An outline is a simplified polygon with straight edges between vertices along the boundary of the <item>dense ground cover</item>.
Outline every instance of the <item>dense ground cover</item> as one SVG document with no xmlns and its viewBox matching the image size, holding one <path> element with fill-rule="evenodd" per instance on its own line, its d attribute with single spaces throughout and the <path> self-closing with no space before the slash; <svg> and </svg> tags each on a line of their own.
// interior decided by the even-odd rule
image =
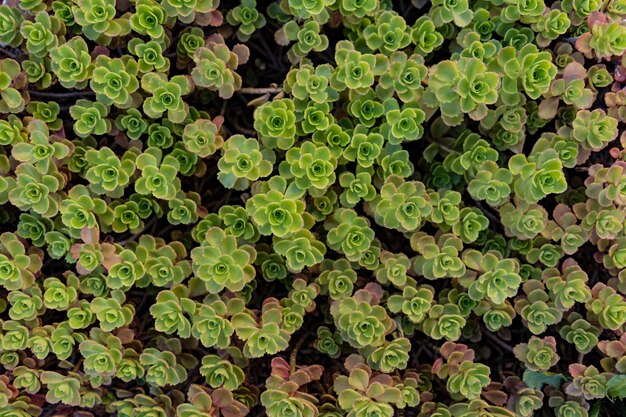
<svg viewBox="0 0 626 417">
<path fill-rule="evenodd" d="M 0 417 L 56 416 L 183 417 L 381 417 L 402 416 L 439 417 L 585 417 L 626 415 L 626 218 L 625 0 L 414 0 L 283 0 L 276 2 L 201 0 L 7 0 L 0 10 Z"/>
</svg>

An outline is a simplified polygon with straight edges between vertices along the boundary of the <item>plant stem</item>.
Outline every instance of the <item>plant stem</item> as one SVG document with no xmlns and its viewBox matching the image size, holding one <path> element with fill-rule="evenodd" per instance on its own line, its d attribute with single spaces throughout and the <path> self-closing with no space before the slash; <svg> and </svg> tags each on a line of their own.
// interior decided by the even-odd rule
<svg viewBox="0 0 626 417">
<path fill-rule="evenodd" d="M 83 97 L 95 95 L 95 93 L 91 91 L 71 91 L 59 93 L 43 91 L 33 90 L 29 90 L 29 94 L 36 97 L 57 99 Z"/>
<path fill-rule="evenodd" d="M 296 371 L 297 359 L 297 354 L 299 350 L 302 346 L 304 342 L 308 337 L 309 333 L 307 333 L 301 337 L 296 344 L 293 349 L 290 355 L 290 371 L 292 374 Z"/>
<path fill-rule="evenodd" d="M 243 94 L 259 94 L 274 93 L 278 93 L 283 91 L 283 87 L 277 87 L 257 88 L 248 87 L 246 88 L 241 88 L 241 89 L 237 91 Z"/>
<path fill-rule="evenodd" d="M 494 334 L 490 332 L 490 331 L 486 329 L 487 330 L 482 333 L 486 336 L 500 347 L 506 351 L 510 353 L 513 353 L 513 348 Z"/>
<path fill-rule="evenodd" d="M 440 148 L 449 153 L 450 153 L 457 152 L 452 149 L 448 147 L 447 146 L 433 140 L 433 139 L 426 137 L 423 138 L 429 143 L 437 145 Z"/>
</svg>

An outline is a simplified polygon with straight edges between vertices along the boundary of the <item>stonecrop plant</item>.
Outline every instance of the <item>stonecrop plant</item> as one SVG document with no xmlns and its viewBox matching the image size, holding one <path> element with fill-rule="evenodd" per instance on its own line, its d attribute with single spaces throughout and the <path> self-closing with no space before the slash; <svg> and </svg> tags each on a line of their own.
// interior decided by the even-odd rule
<svg viewBox="0 0 626 417">
<path fill-rule="evenodd" d="M 626 417 L 626 0 L 5 0 L 0 6 L 0 417 Z"/>
</svg>

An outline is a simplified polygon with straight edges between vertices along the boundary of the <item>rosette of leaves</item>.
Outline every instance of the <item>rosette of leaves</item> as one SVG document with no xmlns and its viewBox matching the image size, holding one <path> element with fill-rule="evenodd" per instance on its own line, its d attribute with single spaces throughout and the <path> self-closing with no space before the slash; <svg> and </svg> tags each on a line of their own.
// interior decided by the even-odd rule
<svg viewBox="0 0 626 417">
<path fill-rule="evenodd" d="M 108 45 L 113 37 L 127 35 L 131 29 L 130 22 L 124 18 L 115 19 L 116 15 L 116 6 L 114 0 L 79 0 L 76 9 L 74 9 L 74 18 L 77 24 L 80 25 L 83 33 L 88 39 L 103 44 Z"/>
<path fill-rule="evenodd" d="M 465 328 L 466 320 L 457 304 L 434 304 L 431 308 L 422 324 L 423 331 L 430 337 L 436 340 L 444 338 L 449 341 L 454 341 L 459 339 L 463 328 Z"/>
<path fill-rule="evenodd" d="M 226 99 L 232 97 L 235 91 L 241 88 L 242 83 L 240 75 L 235 72 L 239 65 L 246 62 L 240 58 L 244 55 L 236 53 L 243 49 L 248 49 L 244 47 L 240 47 L 231 51 L 225 44 L 221 43 L 210 42 L 205 46 L 196 49 L 193 55 L 193 60 L 196 64 L 191 72 L 191 76 L 196 86 L 209 89 L 211 91 L 217 91 L 220 97 Z M 215 1 L 213 0 L 200 0 L 203 1 Z"/>
<path fill-rule="evenodd" d="M 489 225 L 489 220 L 480 209 L 472 207 L 464 207 L 459 214 L 459 222 L 453 225 L 452 232 L 459 237 L 465 243 L 474 243 L 479 237 L 480 233 L 487 229 Z"/>
<path fill-rule="evenodd" d="M 411 268 L 411 261 L 405 254 L 394 254 L 390 252 L 384 252 L 380 257 L 381 264 L 379 266 L 376 271 L 376 280 L 382 284 L 388 284 L 390 283 L 399 288 L 403 288 L 406 284 L 412 280 L 407 274 Z"/>
<path fill-rule="evenodd" d="M 387 306 L 390 311 L 394 313 L 402 312 L 411 322 L 418 324 L 422 322 L 426 317 L 434 302 L 434 289 L 428 285 L 424 285 L 417 288 L 409 286 L 404 287 L 401 295 L 395 294 L 390 296 L 387 302 Z"/>
<path fill-rule="evenodd" d="M 464 113 L 468 114 L 473 120 L 480 120 L 487 115 L 487 105 L 494 104 L 498 98 L 498 90 L 500 83 L 500 78 L 497 72 L 488 71 L 486 65 L 478 58 L 462 58 L 458 61 L 443 61 L 431 70 L 425 103 L 431 107 L 438 106 L 441 110 L 444 122 L 452 127 L 462 122 Z"/>
<path fill-rule="evenodd" d="M 619 205 L 626 205 L 626 176 L 625 172 L 626 168 L 626 164 L 622 161 L 617 161 L 609 167 L 605 167 L 596 163 L 589 168 L 589 178 L 585 181 L 586 187 L 585 192 L 587 196 L 596 200 L 602 207 L 608 207 L 612 204 Z"/>
<path fill-rule="evenodd" d="M 204 33 L 201 28 L 191 26 L 182 31 L 176 47 L 176 53 L 177 61 L 185 65 L 192 61 L 196 50 L 204 45 Z"/>
<path fill-rule="evenodd" d="M 392 377 L 386 374 L 374 375 L 373 371 L 364 363 L 362 358 L 353 354 L 346 359 L 345 363 L 350 375 L 340 375 L 335 380 L 334 389 L 338 394 L 338 403 L 341 408 L 348 412 L 347 416 L 356 417 L 374 414 L 384 417 L 392 417 L 394 413 L 393 405 L 398 406 L 402 404 L 403 400 L 402 392 L 394 385 Z"/>
<path fill-rule="evenodd" d="M 88 150 L 85 154 L 85 158 L 89 167 L 85 173 L 86 179 L 90 182 L 89 186 L 92 191 L 98 195 L 106 195 L 112 197 L 120 197 L 130 181 L 131 176 L 135 170 L 135 165 L 133 161 L 136 155 L 128 150 L 121 159 L 107 146 L 98 150 L 92 149 Z"/>
<path fill-rule="evenodd" d="M 268 8 L 268 13 L 271 17 L 282 21 L 285 16 L 292 15 L 304 19 L 309 19 L 311 18 L 320 23 L 326 23 L 330 18 L 328 7 L 334 5 L 333 0 L 316 0 L 312 1 L 296 0 L 288 0 L 287 4 L 280 3 L 280 12 L 285 13 L 279 17 L 276 12 Z"/>
<path fill-rule="evenodd" d="M 119 114 L 115 120 L 115 125 L 120 131 L 124 132 L 129 139 L 138 141 L 148 128 L 148 122 L 144 119 L 143 115 L 139 110 L 131 108 L 126 111 L 125 114 Z"/>
<path fill-rule="evenodd" d="M 614 289 L 598 282 L 592 289 L 592 299 L 587 302 L 586 305 L 589 311 L 593 312 L 600 325 L 604 328 L 613 330 L 621 328 L 626 322 L 626 315 L 625 302 L 622 296 L 617 293 Z"/>
<path fill-rule="evenodd" d="M 188 2 L 180 2 L 176 0 L 162 0 L 161 5 L 165 10 L 168 17 L 176 17 L 180 22 L 188 24 L 193 22 L 196 18 L 197 14 L 208 15 L 211 20 L 219 4 L 219 0 L 192 0 Z M 222 18 L 220 14 L 218 18 Z"/>
<path fill-rule="evenodd" d="M 0 43 L 14 47 L 19 47 L 23 40 L 19 29 L 23 20 L 23 14 L 15 7 L 10 7 L 4 3 L 0 8 Z"/>
<path fill-rule="evenodd" d="M 51 175 L 56 176 L 57 169 L 56 168 L 57 163 L 70 155 L 73 149 L 71 143 L 64 139 L 54 136 L 49 136 L 49 130 L 46 124 L 39 120 L 33 120 L 27 125 L 28 140 L 26 141 L 14 144 L 10 155 L 18 161 L 31 164 L 44 175 Z M 56 177 L 60 180 L 62 177 Z"/>
<path fill-rule="evenodd" d="M 294 102 L 290 99 L 278 99 L 264 104 L 256 109 L 254 113 L 254 128 L 259 134 L 264 145 L 271 149 L 277 148 L 283 150 L 288 150 L 293 146 L 296 140 L 296 128 L 295 123 L 296 119 Z"/>
<path fill-rule="evenodd" d="M 321 288 L 322 294 L 328 294 L 333 301 L 352 296 L 357 278 L 357 274 L 351 267 L 349 262 L 345 259 L 340 259 L 333 262 L 326 260 L 321 265 L 322 272 L 316 280 Z"/>
<path fill-rule="evenodd" d="M 525 240 L 534 238 L 540 234 L 546 227 L 548 223 L 548 214 L 543 207 L 537 204 L 530 204 L 526 202 L 516 199 L 511 203 L 507 203 L 500 207 L 499 211 L 503 226 L 504 226 L 506 235 Z"/>
<path fill-rule="evenodd" d="M 339 197 L 342 206 L 348 208 L 354 208 L 361 200 L 369 202 L 373 200 L 377 195 L 376 190 L 372 183 L 372 176 L 367 172 L 360 172 L 356 174 L 346 171 L 339 176 L 339 183 L 342 188 L 343 186 L 343 191 Z"/>
<path fill-rule="evenodd" d="M 145 348 L 140 356 L 140 364 L 146 368 L 145 378 L 148 384 L 160 387 L 171 385 L 176 385 L 187 378 L 187 373 L 184 367 L 179 363 L 177 363 L 176 355 L 169 351 L 161 351 L 156 348 Z"/>
<path fill-rule="evenodd" d="M 83 38 L 77 36 L 58 46 L 50 49 L 49 53 L 51 61 L 50 64 L 51 69 L 58 78 L 62 86 L 68 88 L 82 88 L 86 86 L 94 67 L 89 52 L 87 45 Z"/>
<path fill-rule="evenodd" d="M 42 292 L 38 287 L 32 287 L 22 291 L 17 290 L 9 292 L 7 299 L 10 305 L 9 316 L 12 320 L 32 320 L 43 313 L 45 311 Z"/>
<path fill-rule="evenodd" d="M 230 361 L 217 355 L 207 355 L 202 358 L 202 365 L 200 368 L 200 374 L 205 377 L 208 384 L 214 389 L 222 387 L 231 391 L 236 390 L 243 382 L 245 378 L 245 374 L 241 368 Z"/>
<path fill-rule="evenodd" d="M 329 103 L 316 103 L 311 101 L 305 102 L 299 102 L 298 100 L 296 108 L 297 112 L 296 117 L 297 123 L 297 134 L 301 136 L 319 131 L 324 131 L 334 122 L 334 118 L 331 113 L 331 107 Z"/>
<path fill-rule="evenodd" d="M 110 292 L 110 298 L 100 297 L 95 298 L 91 301 L 90 310 L 97 318 L 101 329 L 108 332 L 126 325 L 130 324 L 134 316 L 135 310 L 133 306 L 125 303 L 126 298 L 123 292 L 119 290 L 114 290 Z"/>
<path fill-rule="evenodd" d="M 611 374 L 604 372 L 601 373 L 596 367 L 592 365 L 588 367 L 582 364 L 571 364 L 568 369 L 570 374 L 573 378 L 572 382 L 565 388 L 565 393 L 578 397 L 582 397 L 586 400 L 589 400 L 603 398 L 607 395 L 608 386 L 607 382 L 612 376 Z"/>
<path fill-rule="evenodd" d="M 359 290 L 353 296 L 336 301 L 331 305 L 331 313 L 334 319 L 336 325 L 343 339 L 355 348 L 374 347 L 380 346 L 384 343 L 386 335 L 391 333 L 395 329 L 396 325 L 394 321 L 389 318 L 384 307 L 377 305 L 378 300 L 376 296 L 367 290 Z"/>
<path fill-rule="evenodd" d="M 2 335 L 0 344 L 5 351 L 14 350 L 21 350 L 26 348 L 29 338 L 30 330 L 16 321 L 8 320 L 2 323 L 3 336 Z"/>
<path fill-rule="evenodd" d="M 459 255 L 463 248 L 463 242 L 457 237 L 450 233 L 441 235 L 436 241 L 434 237 L 422 232 L 416 232 L 411 237 L 411 247 L 419 254 L 415 259 L 414 269 L 420 275 L 432 280 L 447 277 L 462 277 L 466 271 L 466 267 Z"/>
<path fill-rule="evenodd" d="M 557 74 L 557 67 L 552 63 L 552 59 L 550 53 L 546 51 L 539 51 L 535 44 L 530 43 L 517 50 L 512 46 L 508 46 L 500 50 L 497 56 L 497 62 L 503 72 L 501 96 L 502 100 L 505 104 L 512 105 L 520 104 L 520 98 L 519 93 L 522 89 L 531 99 L 536 99 L 548 91 L 552 82 Z"/>
<path fill-rule="evenodd" d="M 226 16 L 226 20 L 230 25 L 238 27 L 237 32 L 237 38 L 242 42 L 246 42 L 256 30 L 265 26 L 266 20 L 262 13 L 257 10 L 257 4 L 255 0 L 243 0 L 238 6 L 229 11 Z"/>
<path fill-rule="evenodd" d="M 572 62 L 567 65 L 563 71 L 562 78 L 554 80 L 551 85 L 549 92 L 545 93 L 548 97 L 540 104 L 540 116 L 546 119 L 551 119 L 556 116 L 559 106 L 559 101 L 562 100 L 565 104 L 574 106 L 578 109 L 588 109 L 593 103 L 595 96 L 594 91 L 586 87 L 586 81 L 588 74 L 584 67 L 579 62 Z"/>
<path fill-rule="evenodd" d="M 433 2 L 433 6 L 429 13 L 429 15 L 432 19 L 436 27 L 441 27 L 448 23 L 453 22 L 457 26 L 462 28 L 471 23 L 473 16 L 473 12 L 469 7 L 469 3 L 465 0 L 458 2 L 447 0 L 437 0 Z"/>
<path fill-rule="evenodd" d="M 314 66 L 307 64 L 301 64 L 298 68 L 294 68 L 287 74 L 284 87 L 286 92 L 292 94 L 294 98 L 302 101 L 309 100 L 321 104 L 336 101 L 338 98 L 338 93 L 330 85 L 331 74 L 333 69 L 331 65 L 325 64 Z"/>
<path fill-rule="evenodd" d="M 398 230 L 402 232 L 410 232 L 418 230 L 431 213 L 432 207 L 424 184 L 418 181 L 404 181 L 401 177 L 395 176 L 390 176 L 380 190 L 380 197 L 375 198 L 371 204 L 375 215 L 375 219 L 377 223 L 386 227 Z"/>
<path fill-rule="evenodd" d="M 33 165 L 29 163 L 21 163 L 15 170 L 16 178 L 15 187 L 9 191 L 8 196 L 10 203 L 24 211 L 30 210 L 45 217 L 54 217 L 58 212 L 61 198 L 58 192 L 64 187 L 65 179 L 56 169 L 55 165 L 51 165 L 42 172 Z"/>
<path fill-rule="evenodd" d="M 365 27 L 362 34 L 365 42 L 368 48 L 373 51 L 377 50 L 384 54 L 389 55 L 398 50 L 403 49 L 410 44 L 411 38 L 405 21 L 403 17 L 394 12 L 386 10 L 379 14 L 376 18 L 375 22 Z"/>
<path fill-rule="evenodd" d="M 367 358 L 367 364 L 375 370 L 388 373 L 407 368 L 409 357 L 409 353 L 411 349 L 411 343 L 407 338 L 401 337 L 376 348 L 367 348 L 361 349 L 361 353 Z"/>
<path fill-rule="evenodd" d="M 482 391 L 490 382 L 490 370 L 486 365 L 474 362 L 475 355 L 473 350 L 468 349 L 466 345 L 447 342 L 439 349 L 446 362 L 439 361 L 433 366 L 433 370 L 441 379 L 447 379 L 446 383 L 446 387 L 451 394 L 459 394 L 468 399 L 472 400 L 480 397 Z"/>
<path fill-rule="evenodd" d="M 316 304 L 314 300 L 320 292 L 320 288 L 317 283 L 308 284 L 307 281 L 301 278 L 297 278 L 292 284 L 293 288 L 288 295 L 289 302 L 299 307 L 309 313 L 315 310 Z"/>
<path fill-rule="evenodd" d="M 70 115 L 75 121 L 73 128 L 75 133 L 82 138 L 92 135 L 103 135 L 109 132 L 111 128 L 111 121 L 106 117 L 109 112 L 109 108 L 102 103 L 80 99 L 74 105 L 70 107 Z"/>
<path fill-rule="evenodd" d="M 135 183 L 135 189 L 139 194 L 146 195 L 151 195 L 157 198 L 167 200 L 173 199 L 180 188 L 180 181 L 177 177 L 179 166 L 178 160 L 168 154 L 163 158 L 161 150 L 157 148 L 150 147 L 143 153 L 137 157 L 136 166 L 142 173 Z"/>
<path fill-rule="evenodd" d="M 114 232 L 122 233 L 128 230 L 134 233 L 137 233 L 144 228 L 144 223 L 140 215 L 140 209 L 138 203 L 132 200 L 127 202 L 116 201 L 112 203 L 110 207 L 113 213 L 112 220 L 110 225 Z"/>
<path fill-rule="evenodd" d="M 32 114 L 34 118 L 45 122 L 49 129 L 53 131 L 59 131 L 62 125 L 62 120 L 57 117 L 60 112 L 60 106 L 55 101 L 46 102 L 31 101 L 26 107 L 27 111 Z"/>
<path fill-rule="evenodd" d="M 198 206 L 200 203 L 200 196 L 196 193 L 191 192 L 186 194 L 181 192 L 179 192 L 176 197 L 168 202 L 168 206 L 170 210 L 167 215 L 168 221 L 172 224 L 191 224 L 197 221 L 199 217 L 198 214 Z"/>
<path fill-rule="evenodd" d="M 20 66 L 18 62 L 12 59 L 2 59 L 0 62 L 0 113 L 20 113 L 25 107 L 25 102 L 20 92 L 15 88 L 17 79 L 21 72 Z"/>
<path fill-rule="evenodd" d="M 573 307 L 577 303 L 586 303 L 591 301 L 591 291 L 587 285 L 588 277 L 584 270 L 572 259 L 564 261 L 560 271 L 556 268 L 545 269 L 542 274 L 542 279 L 545 283 L 551 298 L 560 310 L 565 311 Z"/>
<path fill-rule="evenodd" d="M 556 324 L 561 321 L 562 317 L 561 312 L 550 299 L 541 282 L 536 280 L 526 281 L 523 287 L 526 297 L 516 301 L 515 306 L 516 311 L 520 314 L 529 330 L 536 335 L 544 333 L 550 325 Z"/>
<path fill-rule="evenodd" d="M 139 238 L 139 244 L 135 249 L 137 257 L 145 266 L 146 277 L 156 286 L 166 286 L 172 284 L 178 284 L 191 274 L 191 266 L 189 261 L 185 259 L 187 256 L 187 252 L 183 245 L 178 242 L 173 242 L 166 245 L 157 241 L 156 239 L 149 235 L 145 235 Z"/>
<path fill-rule="evenodd" d="M 451 226 L 455 224 L 459 220 L 460 212 L 461 194 L 456 191 L 448 190 L 442 190 L 438 192 L 430 191 L 429 195 L 433 209 L 430 215 L 429 221 L 436 224 L 441 224 Z"/>
<path fill-rule="evenodd" d="M 259 238 L 259 234 L 255 227 L 250 220 L 244 208 L 239 206 L 230 206 L 222 206 L 219 211 L 219 216 L 223 221 L 224 228 L 225 232 L 250 242 L 256 242 Z"/>
<path fill-rule="evenodd" d="M 626 256 L 626 239 L 622 237 L 618 237 L 608 249 L 608 250 L 604 255 L 602 261 L 604 266 L 610 270 L 613 274 L 617 274 L 619 277 L 626 261 L 625 254 Z"/>
<path fill-rule="evenodd" d="M 174 123 L 180 123 L 185 120 L 189 112 L 188 106 L 181 97 L 188 94 L 192 91 L 193 87 L 190 77 L 181 75 L 173 76 L 168 80 L 166 75 L 162 73 L 153 73 L 151 72 L 144 75 L 141 79 L 141 86 L 143 90 L 153 95 L 144 99 L 143 106 L 143 111 L 149 117 L 154 119 L 160 117 L 167 111 L 167 119 Z"/>
<path fill-rule="evenodd" d="M 130 16 L 130 25 L 131 29 L 141 35 L 147 35 L 153 39 L 162 39 L 165 33 L 163 27 L 166 16 L 165 10 L 157 3 L 151 0 L 138 0 L 135 5 L 135 13 Z"/>
<path fill-rule="evenodd" d="M 590 239 L 592 242 L 597 241 L 598 238 L 603 239 L 615 239 L 621 232 L 623 228 L 622 220 L 623 214 L 621 209 L 616 208 L 612 204 L 608 207 L 603 207 L 595 200 L 588 199 L 585 203 L 576 203 L 573 208 L 574 212 L 578 218 L 582 219 L 581 223 L 581 227 L 590 234 Z"/>
<path fill-rule="evenodd" d="M 598 344 L 600 332 L 599 328 L 593 325 L 584 319 L 577 313 L 571 313 L 568 318 L 569 323 L 561 328 L 559 332 L 562 338 L 569 343 L 573 344 L 578 352 L 586 354 L 593 350 Z"/>
<path fill-rule="evenodd" d="M 187 287 L 180 285 L 176 285 L 170 290 L 163 290 L 157 295 L 155 304 L 150 307 L 150 313 L 155 319 L 155 329 L 166 334 L 176 334 L 183 338 L 189 338 L 191 335 L 191 323 L 187 316 L 193 316 L 196 310 L 196 305 L 194 301 L 189 298 L 190 292 Z"/>
<path fill-rule="evenodd" d="M 60 279 L 53 277 L 46 278 L 43 284 L 44 291 L 43 296 L 44 305 L 49 309 L 53 309 L 62 311 L 67 309 L 72 304 L 76 301 L 78 295 L 77 288 L 77 281 L 75 276 L 73 280 L 69 279 L 68 280 L 67 284 L 63 283 Z"/>
<path fill-rule="evenodd" d="M 571 22 L 566 12 L 557 9 L 553 9 L 546 13 L 543 13 L 531 26 L 537 33 L 537 44 L 540 46 L 545 47 L 549 45 L 551 41 L 566 33 L 570 26 Z"/>
<path fill-rule="evenodd" d="M 380 76 L 376 90 L 377 94 L 385 98 L 391 97 L 395 93 L 402 102 L 408 103 L 417 101 L 423 93 L 424 89 L 422 82 L 426 79 L 427 71 L 423 57 L 417 53 L 409 56 L 405 53 L 401 51 L 395 51 L 389 58 L 389 69 Z M 441 36 L 434 28 L 431 22 L 424 17 L 420 17 L 416 23 L 412 33 L 413 42 L 419 45 L 432 45 L 433 41 L 429 36 L 434 36 L 435 40 L 438 39 L 433 33 Z M 429 32 L 430 29 L 421 29 L 421 26 L 427 25 L 428 21 L 432 27 L 432 32 Z M 427 23 L 422 23 L 418 28 L 418 21 L 425 19 Z M 415 37 L 419 39 L 417 43 Z"/>
<path fill-rule="evenodd" d="M 563 204 L 558 204 L 553 213 L 554 221 L 548 222 L 542 234 L 553 241 L 559 241 L 564 254 L 573 255 L 589 238 L 588 234 L 581 226 L 576 216 L 571 209 Z"/>
<path fill-rule="evenodd" d="M 191 123 L 186 125 L 182 135 L 185 148 L 190 152 L 204 158 L 214 154 L 219 149 L 223 146 L 224 142 L 223 137 L 219 133 L 220 126 L 217 125 L 215 120 L 213 121 L 206 119 L 198 119 Z"/>
<path fill-rule="evenodd" d="M 481 165 L 488 161 L 497 161 L 499 154 L 486 140 L 481 138 L 477 133 L 464 133 L 458 137 L 457 143 L 462 144 L 462 153 L 459 154 L 453 153 L 448 156 L 444 162 L 454 172 L 460 175 L 465 174 L 470 177 L 476 176 Z"/>
<path fill-rule="evenodd" d="M 577 163 L 579 156 L 584 157 L 586 153 L 582 152 L 575 140 L 571 140 L 570 135 L 571 131 L 566 128 L 561 128 L 557 134 L 547 132 L 542 134 L 542 135 L 532 148 L 531 155 L 539 154 L 549 149 L 554 149 L 557 153 L 562 162 L 565 167 L 570 168 L 574 167 Z"/>
<path fill-rule="evenodd" d="M 316 406 L 317 400 L 315 397 L 305 392 L 300 388 L 307 384 L 320 379 L 322 375 L 323 369 L 320 365 L 316 365 L 308 366 L 297 369 L 290 367 L 286 360 L 280 358 L 274 358 L 271 363 L 271 375 L 267 378 L 266 383 L 267 390 L 261 394 L 261 404 L 266 408 L 266 412 L 269 417 L 278 417 L 287 414 L 302 417 L 311 417 L 317 415 L 318 411 Z"/>
<path fill-rule="evenodd" d="M 486 39 L 482 40 L 481 35 L 477 32 L 472 31 L 465 34 L 460 41 L 460 45 L 464 48 L 459 54 L 459 57 L 468 58 L 478 58 L 482 60 L 487 64 L 493 61 L 497 52 L 500 48 L 500 45 L 493 40 Z M 451 56 L 456 57 L 456 53 Z"/>
<path fill-rule="evenodd" d="M 335 211 L 332 219 L 328 220 L 328 228 L 327 243 L 329 248 L 344 254 L 349 261 L 356 262 L 360 260 L 366 250 L 370 247 L 371 243 L 374 238 L 374 232 L 369 226 L 369 222 L 366 218 L 359 216 L 353 209 L 339 209 Z"/>
<path fill-rule="evenodd" d="M 63 41 L 65 39 L 62 36 L 64 27 L 61 21 L 57 18 L 48 14 L 45 10 L 41 10 L 34 14 L 34 20 L 22 20 L 20 27 L 20 32 L 25 41 L 26 51 L 35 58 L 44 58 L 48 53 L 49 49 L 58 46 L 59 40 Z M 61 34 L 61 39 L 58 38 Z"/>
<path fill-rule="evenodd" d="M 475 177 L 469 183 L 467 188 L 470 195 L 477 200 L 486 201 L 490 206 L 495 207 L 501 206 L 503 203 L 508 202 L 511 191 L 512 176 L 510 171 L 505 168 L 501 168 L 493 161 L 487 160 L 481 164 Z"/>
<path fill-rule="evenodd" d="M 388 69 L 388 60 L 383 54 L 362 54 L 356 50 L 353 44 L 348 41 L 339 41 L 336 46 L 335 59 L 337 66 L 333 72 L 331 78 L 331 86 L 338 91 L 342 91 L 346 89 L 355 90 L 360 93 L 365 93 L 370 86 L 374 85 L 375 77 L 381 75 Z"/>
<path fill-rule="evenodd" d="M 69 371 L 68 375 L 62 375 L 56 372 L 50 371 L 43 371 L 40 376 L 40 380 L 47 388 L 46 401 L 53 404 L 60 403 L 67 405 L 79 406 L 80 402 L 81 396 L 80 390 L 81 382 L 79 375 Z"/>
<path fill-rule="evenodd" d="M 472 280 L 468 287 L 468 295 L 476 301 L 480 301 L 486 298 L 495 304 L 501 304 L 507 299 L 515 296 L 522 281 L 519 275 L 519 262 L 515 259 L 502 259 L 502 255 L 498 252 L 491 251 L 483 255 L 478 251 L 470 249 L 463 253 L 463 262 L 469 270 L 463 280 L 468 279 Z"/>
<path fill-rule="evenodd" d="M 263 277 L 266 281 L 283 280 L 287 275 L 287 271 L 284 259 L 279 255 L 275 253 L 269 253 L 265 251 L 270 249 L 262 245 L 258 246 L 259 250 L 255 263 L 260 266 Z M 264 250 L 260 251 L 262 247 Z"/>
<path fill-rule="evenodd" d="M 388 143 L 394 145 L 398 145 L 404 142 L 410 142 L 421 138 L 424 130 L 422 124 L 425 118 L 425 114 L 421 109 L 407 105 L 400 107 L 395 99 L 386 99 L 383 105 L 386 121 L 380 128 L 381 133 L 387 138 Z"/>
<path fill-rule="evenodd" d="M 540 154 L 529 158 L 521 154 L 515 155 L 510 158 L 508 165 L 511 172 L 514 176 L 514 190 L 517 197 L 531 204 L 537 203 L 541 199 L 550 194 L 563 192 L 567 187 L 567 183 L 562 168 L 563 164 L 554 150 L 548 150 Z"/>
<path fill-rule="evenodd" d="M 252 264 L 256 257 L 256 252 L 252 246 L 248 245 L 238 246 L 236 237 L 225 233 L 223 229 L 216 226 L 207 231 L 201 246 L 193 249 L 191 253 L 193 270 L 197 277 L 202 281 L 209 292 L 215 294 L 226 288 L 231 291 L 239 291 L 255 277 L 255 270 Z"/>
<path fill-rule="evenodd" d="M 312 142 L 306 141 L 299 147 L 293 147 L 286 152 L 285 159 L 279 166 L 279 172 L 281 177 L 292 181 L 285 192 L 296 197 L 302 197 L 307 191 L 311 196 L 318 197 L 326 193 L 326 191 L 336 180 L 335 170 L 337 166 L 337 162 L 328 147 L 317 145 Z"/>
<path fill-rule="evenodd" d="M 356 161 L 359 166 L 363 168 L 369 168 L 374 164 L 381 153 L 385 139 L 380 133 L 368 132 L 367 128 L 363 125 L 357 125 L 353 132 L 353 134 L 349 144 L 345 149 L 342 156 L 349 161 Z"/>
<path fill-rule="evenodd" d="M 121 58 L 110 58 L 104 55 L 99 55 L 95 60 L 94 67 L 90 84 L 91 89 L 95 92 L 97 101 L 105 105 L 114 105 L 120 108 L 129 108 L 133 101 L 133 94 L 139 89 L 139 83 L 137 76 L 139 68 L 137 63 L 131 56 L 126 55 Z"/>
<path fill-rule="evenodd" d="M 260 318 L 251 312 L 245 311 L 239 312 L 232 317 L 231 321 L 232 325 L 236 332 L 237 336 L 245 342 L 243 350 L 244 355 L 248 358 L 254 358 L 261 357 L 266 354 L 273 355 L 280 351 L 284 350 L 288 347 L 289 333 L 281 326 L 283 318 L 282 309 L 277 299 L 269 297 L 264 300 Z"/>
<path fill-rule="evenodd" d="M 327 249 L 323 242 L 317 240 L 313 233 L 305 229 L 301 229 L 292 234 L 282 238 L 274 237 L 273 248 L 275 252 L 285 258 L 287 269 L 292 272 L 296 273 L 300 272 L 306 267 L 312 267 L 322 261 Z"/>
<path fill-rule="evenodd" d="M 274 176 L 266 184 L 268 190 L 262 190 L 246 201 L 246 210 L 262 235 L 273 235 L 280 238 L 300 230 L 304 227 L 305 223 L 304 217 L 305 205 L 301 199 L 297 199 L 287 196 L 287 183 L 285 179 L 279 176 Z"/>
<path fill-rule="evenodd" d="M 624 36 L 626 29 L 617 21 L 609 21 L 608 17 L 602 13 L 595 13 L 588 17 L 589 31 L 583 34 L 577 39 L 576 44 L 577 49 L 586 55 L 590 57 L 594 55 L 600 60 L 605 59 L 609 60 L 614 56 L 621 56 L 626 49 L 626 43 Z"/>
<path fill-rule="evenodd" d="M 324 326 L 319 326 L 317 330 L 317 338 L 315 342 L 315 346 L 318 351 L 322 353 L 326 354 L 332 358 L 338 358 L 341 353 L 341 346 L 342 340 L 340 335 L 336 332 L 333 333 L 328 327 Z"/>
<path fill-rule="evenodd" d="M 27 141 L 28 136 L 26 131 L 24 129 L 24 124 L 22 123 L 22 119 L 15 115 L 9 114 L 6 120 L 0 121 L 0 145 L 5 146 L 11 145 L 13 146 L 21 142 Z"/>
<path fill-rule="evenodd" d="M 180 404 L 176 408 L 177 416 L 184 417 L 191 417 L 204 414 L 208 414 L 214 412 L 222 412 L 232 413 L 233 417 L 242 417 L 248 414 L 248 407 L 234 398 L 233 394 L 228 390 L 222 388 L 214 390 L 211 390 L 206 387 L 192 383 L 188 392 L 188 402 Z"/>
<path fill-rule="evenodd" d="M 195 313 L 192 317 L 192 335 L 199 340 L 202 345 L 206 347 L 215 347 L 221 349 L 225 349 L 230 345 L 231 337 L 234 333 L 234 329 L 228 317 L 241 309 L 240 300 L 234 299 L 230 300 L 228 304 L 212 294 L 205 298 L 206 303 L 196 308 Z"/>
<path fill-rule="evenodd" d="M 583 149 L 597 151 L 605 147 L 610 142 L 616 138 L 618 134 L 617 125 L 617 120 L 612 117 L 607 115 L 602 109 L 596 109 L 592 111 L 584 110 L 577 112 L 576 117 L 572 124 L 572 138 L 578 142 Z"/>
<path fill-rule="evenodd" d="M 170 62 L 169 58 L 163 56 L 163 47 L 158 41 L 152 40 L 145 42 L 138 38 L 132 38 L 128 44 L 128 48 L 131 53 L 138 57 L 139 72 L 146 73 L 156 70 L 160 72 L 165 72 L 169 70 L 170 66 Z M 155 26 L 154 30 L 159 26 Z"/>
<path fill-rule="evenodd" d="M 79 346 L 80 353 L 84 359 L 83 368 L 86 373 L 106 377 L 115 375 L 117 368 L 121 361 L 123 354 L 122 342 L 119 338 L 111 334 L 104 332 L 97 328 L 90 330 L 90 339 L 82 341 Z"/>
<path fill-rule="evenodd" d="M 556 339 L 551 336 L 547 336 L 542 339 L 532 335 L 529 342 L 516 345 L 514 348 L 515 357 L 524 363 L 527 368 L 533 371 L 547 371 L 558 362 L 559 357 L 556 351 Z"/>
</svg>

